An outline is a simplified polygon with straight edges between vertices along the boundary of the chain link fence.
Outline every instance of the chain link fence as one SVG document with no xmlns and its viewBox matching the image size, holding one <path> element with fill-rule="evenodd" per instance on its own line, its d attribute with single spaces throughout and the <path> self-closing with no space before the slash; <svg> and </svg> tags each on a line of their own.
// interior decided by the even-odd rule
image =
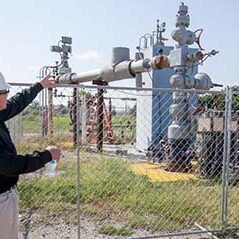
<svg viewBox="0 0 239 239">
<path fill-rule="evenodd" d="M 19 154 L 29 153 L 34 150 L 43 149 L 48 145 L 53 144 L 63 148 L 63 159 L 57 164 L 56 176 L 48 177 L 43 169 L 31 174 L 22 175 L 19 181 L 21 234 L 21 238 L 92 238 L 158 238 L 163 235 L 202 233 L 206 230 L 221 233 L 236 229 L 239 223 L 238 202 L 239 195 L 238 184 L 239 177 L 238 158 L 238 122 L 239 98 L 238 93 L 230 90 L 203 92 L 190 90 L 117 88 L 112 87 L 78 86 L 65 85 L 52 90 L 44 90 L 27 109 L 7 123 Z M 27 86 L 22 84 L 13 84 L 12 95 Z"/>
</svg>

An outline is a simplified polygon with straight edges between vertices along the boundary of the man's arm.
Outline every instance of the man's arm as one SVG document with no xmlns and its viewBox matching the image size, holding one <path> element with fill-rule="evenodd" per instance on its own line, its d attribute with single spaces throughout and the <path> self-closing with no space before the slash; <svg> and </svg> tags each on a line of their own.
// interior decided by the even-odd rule
<svg viewBox="0 0 239 239">
<path fill-rule="evenodd" d="M 43 88 L 41 84 L 39 83 L 37 83 L 35 84 L 29 88 L 24 90 L 20 93 L 18 93 L 14 96 L 8 100 L 6 109 L 2 111 L 0 111 L 0 118 L 2 121 L 6 121 L 18 114 L 22 111 L 34 100 L 37 95 Z"/>
<path fill-rule="evenodd" d="M 34 84 L 34 85 L 29 88 L 24 90 L 20 93 L 18 93 L 7 101 L 7 108 L 4 110 L 0 111 L 0 118 L 3 122 L 4 121 L 8 120 L 18 114 L 22 111 L 34 100 L 37 95 L 43 88 L 54 87 L 55 85 L 55 80 L 50 77 L 50 75 L 48 75 L 39 83 Z"/>
<path fill-rule="evenodd" d="M 41 168 L 47 163 L 51 161 L 52 159 L 52 155 L 50 151 L 46 150 L 41 152 L 37 151 L 34 151 L 33 154 L 19 155 L 7 154 L 3 149 L 0 153 L 0 162 L 1 160 L 0 167 L 0 174 L 1 174 L 5 176 L 17 176 L 21 174 L 32 172 Z"/>
<path fill-rule="evenodd" d="M 12 153 L 9 153 L 6 148 L 1 148 L 0 153 L 0 175 L 9 176 L 7 177 L 16 176 L 23 174 L 33 172 L 45 166 L 45 164 L 53 160 L 59 161 L 61 154 L 61 150 L 57 147 L 53 146 L 49 146 L 43 151 L 34 151 L 33 154 L 20 155 L 16 155 Z"/>
</svg>

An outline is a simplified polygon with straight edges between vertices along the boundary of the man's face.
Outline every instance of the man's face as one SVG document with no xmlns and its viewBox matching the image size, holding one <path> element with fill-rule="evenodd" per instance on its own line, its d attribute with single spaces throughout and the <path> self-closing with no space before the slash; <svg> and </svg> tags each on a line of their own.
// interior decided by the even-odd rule
<svg viewBox="0 0 239 239">
<path fill-rule="evenodd" d="M 8 92 L 0 92 L 0 111 L 6 109 L 7 102 Z"/>
</svg>

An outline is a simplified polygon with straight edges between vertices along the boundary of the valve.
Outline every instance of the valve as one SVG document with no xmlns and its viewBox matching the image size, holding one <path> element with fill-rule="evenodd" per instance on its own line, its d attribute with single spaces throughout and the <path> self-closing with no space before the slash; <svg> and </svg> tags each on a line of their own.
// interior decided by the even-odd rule
<svg viewBox="0 0 239 239">
<path fill-rule="evenodd" d="M 194 32 L 196 34 L 198 31 L 199 33 L 198 37 L 197 35 L 195 41 L 199 47 L 200 50 L 204 50 L 201 45 L 200 41 L 203 30 L 204 29 L 199 29 Z"/>
<path fill-rule="evenodd" d="M 210 56 L 214 56 L 219 53 L 219 51 L 213 50 L 212 51 L 205 54 L 205 55 Z"/>
</svg>

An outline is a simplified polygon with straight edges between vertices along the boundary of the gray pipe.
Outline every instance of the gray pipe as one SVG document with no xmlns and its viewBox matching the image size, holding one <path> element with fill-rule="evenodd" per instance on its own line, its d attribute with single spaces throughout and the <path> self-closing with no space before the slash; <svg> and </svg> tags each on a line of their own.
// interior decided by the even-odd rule
<svg viewBox="0 0 239 239">
<path fill-rule="evenodd" d="M 107 66 L 100 69 L 93 70 L 76 74 L 74 73 L 66 74 L 57 77 L 57 80 L 59 84 L 77 84 L 90 81 L 97 80 L 101 80 L 107 82 L 116 81 L 126 79 L 135 78 L 135 75 L 138 73 L 144 72 L 148 70 L 151 66 L 151 60 L 149 59 L 144 59 L 135 61 L 134 60 L 128 61 L 124 61 L 112 66 Z"/>
</svg>

